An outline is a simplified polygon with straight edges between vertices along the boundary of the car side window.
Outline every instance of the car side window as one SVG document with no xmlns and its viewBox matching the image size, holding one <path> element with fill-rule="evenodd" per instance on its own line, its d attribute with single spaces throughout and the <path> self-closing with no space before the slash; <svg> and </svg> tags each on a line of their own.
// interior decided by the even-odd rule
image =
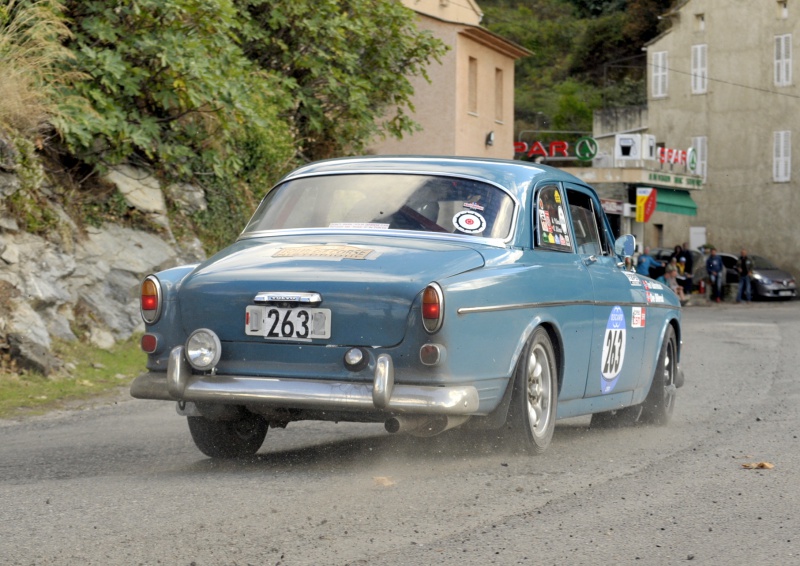
<svg viewBox="0 0 800 566">
<path fill-rule="evenodd" d="M 567 193 L 574 231 L 575 243 L 578 253 L 588 255 L 602 255 L 604 251 L 598 225 L 595 208 L 591 197 L 581 192 L 570 190 Z"/>
<path fill-rule="evenodd" d="M 538 193 L 535 217 L 537 240 L 537 247 L 554 250 L 572 252 L 572 239 L 566 214 L 562 190 L 559 186 L 549 185 L 540 189 Z"/>
</svg>

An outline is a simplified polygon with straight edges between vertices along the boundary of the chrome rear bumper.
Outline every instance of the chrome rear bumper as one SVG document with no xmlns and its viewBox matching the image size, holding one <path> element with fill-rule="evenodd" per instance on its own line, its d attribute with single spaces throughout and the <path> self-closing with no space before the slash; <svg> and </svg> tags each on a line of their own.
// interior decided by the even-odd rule
<svg viewBox="0 0 800 566">
<path fill-rule="evenodd" d="M 194 375 L 184 355 L 182 346 L 177 346 L 170 353 L 167 372 L 150 372 L 142 374 L 133 381 L 130 392 L 134 398 L 232 404 L 259 404 L 280 408 L 285 408 L 399 412 L 442 415 L 469 415 L 478 412 L 479 396 L 475 386 L 462 385 L 442 387 L 394 384 L 394 370 L 391 357 L 382 353 L 377 360 L 373 383 L 367 383 L 227 375 Z"/>
</svg>

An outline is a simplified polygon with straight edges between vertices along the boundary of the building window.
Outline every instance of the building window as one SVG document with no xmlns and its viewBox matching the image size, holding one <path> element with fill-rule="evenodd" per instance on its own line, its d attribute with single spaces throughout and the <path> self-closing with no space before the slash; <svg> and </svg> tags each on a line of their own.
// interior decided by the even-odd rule
<svg viewBox="0 0 800 566">
<path fill-rule="evenodd" d="M 476 58 L 469 57 L 468 82 L 468 112 L 477 115 L 478 113 L 478 63 Z"/>
<path fill-rule="evenodd" d="M 778 0 L 777 4 L 778 6 L 778 18 L 783 19 L 788 19 L 788 4 L 787 0 Z"/>
<path fill-rule="evenodd" d="M 707 157 L 708 153 L 707 146 L 707 137 L 705 136 L 692 137 L 692 147 L 695 149 L 697 166 L 696 167 L 696 174 L 700 176 L 705 181 L 707 178 Z"/>
<path fill-rule="evenodd" d="M 695 14 L 695 30 L 701 32 L 705 31 L 705 15 L 703 14 Z"/>
<path fill-rule="evenodd" d="M 707 44 L 701 44 L 699 45 L 693 45 L 691 49 L 691 85 L 692 93 L 697 94 L 702 94 L 707 92 L 708 75 L 707 60 Z"/>
<path fill-rule="evenodd" d="M 791 177 L 791 131 L 775 131 L 774 136 L 773 179 L 774 182 L 789 182 Z"/>
<path fill-rule="evenodd" d="M 666 97 L 668 89 L 667 58 L 667 51 L 653 53 L 652 70 L 652 96 L 655 98 Z"/>
<path fill-rule="evenodd" d="M 503 73 L 502 69 L 496 68 L 495 71 L 495 122 L 502 122 L 504 118 L 503 109 Z"/>
<path fill-rule="evenodd" d="M 774 80 L 776 86 L 787 86 L 791 85 L 792 77 L 791 67 L 792 59 L 792 34 L 783 35 L 775 36 Z"/>
</svg>

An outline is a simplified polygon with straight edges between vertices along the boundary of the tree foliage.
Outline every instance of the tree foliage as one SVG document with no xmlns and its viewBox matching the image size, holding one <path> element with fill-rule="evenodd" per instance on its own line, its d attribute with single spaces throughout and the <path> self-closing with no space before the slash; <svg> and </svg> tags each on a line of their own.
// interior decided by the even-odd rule
<svg viewBox="0 0 800 566">
<path fill-rule="evenodd" d="M 427 76 L 425 66 L 445 54 L 445 45 L 427 32 L 415 29 L 413 12 L 396 0 L 323 0 L 287 2 L 283 0 L 237 0 L 237 4 L 249 17 L 244 46 L 247 56 L 261 68 L 273 71 L 295 103 L 287 114 L 304 159 L 312 160 L 363 151 L 365 144 L 379 131 L 399 137 L 416 126 L 406 111 L 411 108 L 412 87 L 408 78 L 417 75 Z"/>
<path fill-rule="evenodd" d="M 287 151 L 312 160 L 362 150 L 366 142 L 380 130 L 399 137 L 415 127 L 408 115 L 412 90 L 408 77 L 425 73 L 425 64 L 444 53 L 444 45 L 429 34 L 416 30 L 413 13 L 395 0 L 138 0 L 122 3 L 111 0 L 66 0 L 67 14 L 73 23 L 74 38 L 66 44 L 77 55 L 73 68 L 87 73 L 92 80 L 74 84 L 72 90 L 90 103 L 94 113 L 76 112 L 71 122 L 61 121 L 57 124 L 70 150 L 89 163 L 115 163 L 132 157 L 159 164 L 174 175 L 185 177 L 201 172 L 222 176 L 237 174 L 250 163 L 254 169 L 284 162 Z"/>
</svg>

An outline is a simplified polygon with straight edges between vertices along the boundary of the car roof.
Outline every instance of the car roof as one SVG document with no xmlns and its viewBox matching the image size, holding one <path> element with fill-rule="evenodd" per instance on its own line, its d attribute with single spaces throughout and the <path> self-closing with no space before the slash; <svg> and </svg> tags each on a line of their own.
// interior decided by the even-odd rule
<svg viewBox="0 0 800 566">
<path fill-rule="evenodd" d="M 434 156 L 364 156 L 362 157 L 339 158 L 315 162 L 301 167 L 288 174 L 283 180 L 318 174 L 338 174 L 358 172 L 383 173 L 446 174 L 472 177 L 486 180 L 502 186 L 520 200 L 525 191 L 542 179 L 571 183 L 594 190 L 578 178 L 557 168 L 537 163 L 512 160 L 464 157 Z"/>
</svg>

